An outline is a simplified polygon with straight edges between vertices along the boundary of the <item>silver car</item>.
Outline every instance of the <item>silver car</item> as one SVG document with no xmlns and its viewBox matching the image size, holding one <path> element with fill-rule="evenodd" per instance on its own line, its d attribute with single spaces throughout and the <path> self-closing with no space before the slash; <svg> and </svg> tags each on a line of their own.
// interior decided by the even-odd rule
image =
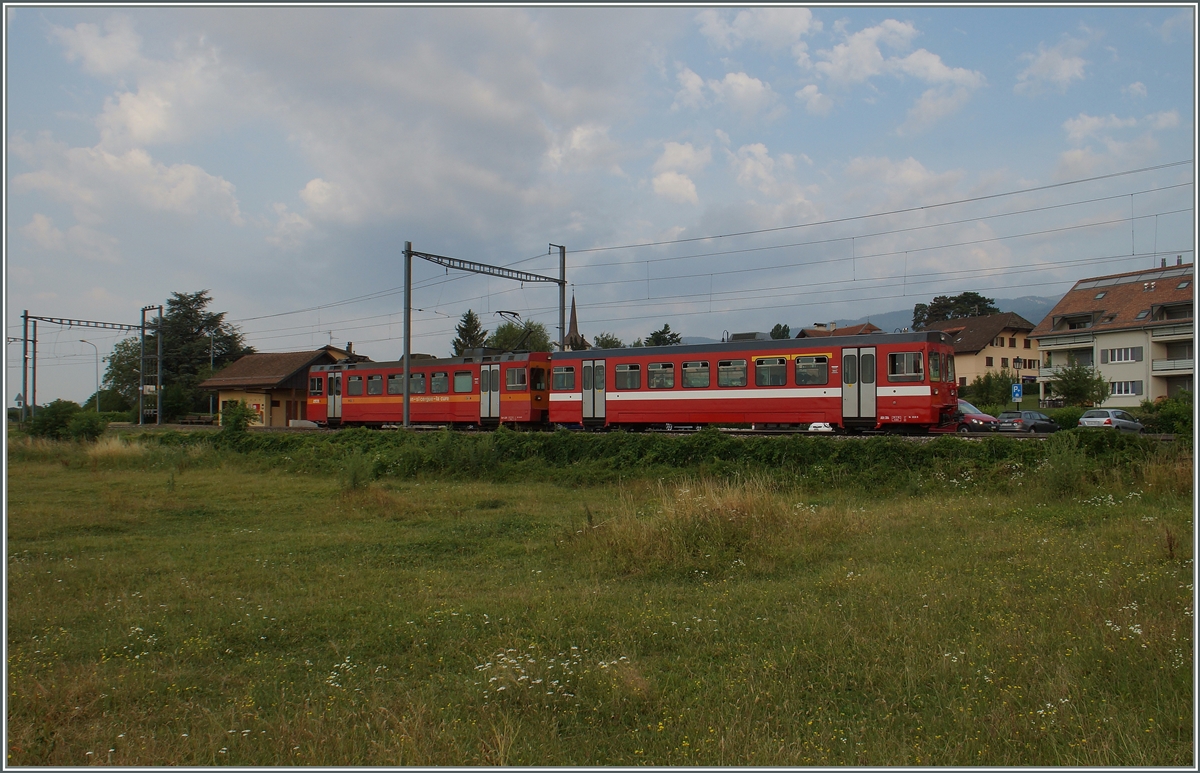
<svg viewBox="0 0 1200 773">
<path fill-rule="evenodd" d="M 1078 427 L 1108 428 L 1131 432 L 1144 433 L 1145 427 L 1131 415 L 1125 411 L 1117 409 L 1095 409 L 1085 412 L 1079 420 Z"/>
</svg>

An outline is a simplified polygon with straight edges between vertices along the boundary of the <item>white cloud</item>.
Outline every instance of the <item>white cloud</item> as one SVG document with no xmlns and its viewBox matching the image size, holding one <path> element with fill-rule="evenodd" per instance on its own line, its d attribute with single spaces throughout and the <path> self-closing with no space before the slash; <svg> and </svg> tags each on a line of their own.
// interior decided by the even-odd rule
<svg viewBox="0 0 1200 773">
<path fill-rule="evenodd" d="M 284 248 L 293 248 L 301 244 L 305 235 L 312 231 L 313 227 L 311 221 L 297 213 L 291 212 L 285 204 L 276 203 L 273 208 L 277 217 L 273 235 L 267 237 L 268 242 Z M 300 195 L 303 196 L 308 189 L 308 185 Z"/>
<path fill-rule="evenodd" d="M 930 202 L 950 200 L 963 176 L 961 171 L 938 173 L 932 171 L 912 157 L 897 162 L 885 157 L 856 157 L 846 166 L 846 178 L 853 186 L 850 198 L 860 200 L 863 207 L 877 206 L 893 208 L 901 204 L 910 206 L 915 202 Z"/>
<path fill-rule="evenodd" d="M 766 146 L 761 143 L 754 143 L 739 148 L 736 154 L 731 154 L 731 162 L 734 167 L 736 180 L 740 186 L 756 188 L 762 192 L 768 194 L 777 189 L 778 183 L 774 175 L 775 161 L 771 157 Z"/>
<path fill-rule="evenodd" d="M 1158 31 L 1165 43 L 1170 44 L 1174 41 L 1176 31 L 1182 31 L 1185 37 L 1191 37 L 1194 27 L 1193 15 L 1195 12 L 1195 8 L 1182 10 L 1174 16 L 1167 20 L 1160 26 Z"/>
<path fill-rule="evenodd" d="M 980 88 L 985 80 L 981 73 L 963 68 L 951 68 L 944 64 L 939 56 L 924 49 L 920 49 L 903 58 L 886 60 L 888 68 L 900 73 L 912 76 L 929 83 L 951 85 L 971 89 Z"/>
<path fill-rule="evenodd" d="M 677 93 L 671 109 L 676 110 L 681 107 L 690 108 L 698 108 L 706 106 L 707 102 L 704 92 L 704 79 L 689 68 L 683 67 L 676 75 L 681 87 Z"/>
<path fill-rule="evenodd" d="M 795 96 L 805 104 L 806 109 L 810 114 L 821 115 L 827 115 L 832 108 L 833 102 L 831 98 L 821 93 L 818 86 L 814 84 L 809 84 L 796 92 Z"/>
<path fill-rule="evenodd" d="M 39 213 L 35 213 L 30 223 L 20 228 L 20 232 L 31 242 L 40 249 L 48 251 L 55 251 L 63 249 L 65 242 L 64 234 L 54 226 L 52 219 Z"/>
<path fill-rule="evenodd" d="M 99 26 L 83 22 L 72 29 L 53 27 L 50 33 L 59 40 L 65 48 L 68 61 L 80 60 L 88 73 L 96 75 L 114 75 L 128 70 L 142 61 L 140 52 L 141 38 L 134 31 L 132 21 L 124 17 L 112 17 L 105 24 L 108 35 L 101 34 Z"/>
<path fill-rule="evenodd" d="M 1050 87 L 1062 92 L 1074 81 L 1084 79 L 1087 62 L 1081 55 L 1088 45 L 1086 41 L 1073 38 L 1068 38 L 1052 48 L 1046 48 L 1045 44 L 1039 44 L 1037 53 L 1024 53 L 1019 58 L 1029 61 L 1029 66 L 1018 74 L 1014 92 L 1018 94 L 1037 95 Z"/>
<path fill-rule="evenodd" d="M 1107 116 L 1093 116 L 1083 113 L 1063 123 L 1063 127 L 1069 140 L 1077 145 L 1090 138 L 1106 139 L 1108 131 L 1141 127 L 1153 130 L 1177 128 L 1180 121 L 1177 111 L 1166 111 L 1147 115 L 1140 120 L 1133 117 L 1123 119 L 1111 114 Z"/>
<path fill-rule="evenodd" d="M 853 83 L 862 82 L 885 71 L 888 66 L 880 47 L 885 45 L 894 48 L 905 48 L 918 33 L 912 24 L 889 19 L 878 25 L 860 31 L 849 36 L 846 41 L 835 46 L 831 49 L 817 52 L 823 58 L 812 66 L 832 81 L 840 83 Z"/>
<path fill-rule="evenodd" d="M 900 135 L 912 135 L 924 131 L 941 120 L 955 113 L 970 100 L 972 93 L 970 89 L 963 87 L 952 88 L 936 87 L 925 91 L 908 112 L 905 122 L 897 130 Z"/>
<path fill-rule="evenodd" d="M 776 100 L 776 95 L 768 84 L 743 72 L 728 73 L 723 80 L 709 80 L 707 84 L 717 100 L 727 104 L 734 109 L 747 115 L 757 113 L 771 106 Z"/>
<path fill-rule="evenodd" d="M 1173 110 L 1170 111 L 1157 113 L 1146 116 L 1144 120 L 1152 129 L 1160 129 L 1177 128 L 1180 124 L 1180 119 L 1177 111 Z"/>
<path fill-rule="evenodd" d="M 694 183 L 687 175 L 672 171 L 667 171 L 655 176 L 652 183 L 655 193 L 669 200 L 681 203 L 698 203 L 698 197 Z"/>
<path fill-rule="evenodd" d="M 21 227 L 18 231 L 39 249 L 48 252 L 64 252 L 87 259 L 113 264 L 121 263 L 117 238 L 83 225 L 75 225 L 65 233 L 55 226 L 52 219 L 37 212 L 26 226 Z"/>
<path fill-rule="evenodd" d="M 800 39 L 823 28 L 821 22 L 813 18 L 811 11 L 805 8 L 760 8 L 739 11 L 730 22 L 727 14 L 714 10 L 701 11 L 696 17 L 701 33 L 717 48 L 731 50 L 746 42 L 758 43 L 769 49 L 791 48 L 793 55 L 799 58 L 804 55 L 805 47 Z"/>
<path fill-rule="evenodd" d="M 1135 98 L 1145 98 L 1147 95 L 1147 90 L 1145 85 L 1139 81 L 1122 88 L 1122 93 Z"/>
<path fill-rule="evenodd" d="M 589 123 L 573 127 L 548 148 L 546 156 L 549 166 L 556 171 L 586 171 L 599 168 L 618 175 L 624 174 L 616 160 L 621 146 L 609 136 L 609 127 L 594 123 Z"/>
<path fill-rule="evenodd" d="M 653 167 L 655 172 L 659 172 L 671 170 L 680 170 L 693 173 L 703 170 L 711 161 L 711 147 L 706 147 L 698 151 L 691 143 L 665 142 L 664 151 Z"/>
</svg>

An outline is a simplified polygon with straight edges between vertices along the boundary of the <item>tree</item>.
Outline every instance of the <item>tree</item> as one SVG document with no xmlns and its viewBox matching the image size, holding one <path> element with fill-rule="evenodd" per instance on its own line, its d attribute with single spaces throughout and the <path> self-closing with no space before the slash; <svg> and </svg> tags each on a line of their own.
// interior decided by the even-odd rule
<svg viewBox="0 0 1200 773">
<path fill-rule="evenodd" d="M 206 410 L 207 406 L 197 385 L 216 371 L 254 349 L 246 344 L 240 331 L 224 321 L 225 312 L 216 313 L 206 310 L 211 301 L 207 289 L 191 293 L 173 293 L 166 305 L 161 323 L 163 342 L 163 359 L 162 364 L 164 399 L 163 411 L 165 420 L 186 412 Z M 104 379 L 104 386 L 117 392 L 132 406 L 136 406 L 140 382 L 141 348 L 138 336 L 119 341 L 114 347 Z M 147 355 L 157 354 L 160 323 L 156 318 L 147 328 L 145 350 Z M 147 359 L 151 384 L 156 370 L 153 359 Z M 210 368 L 210 344 L 214 363 Z"/>
<path fill-rule="evenodd" d="M 593 347 L 599 349 L 607 349 L 624 348 L 625 344 L 618 337 L 613 334 L 605 332 L 601 332 L 594 337 L 593 342 Z"/>
<path fill-rule="evenodd" d="M 534 321 L 527 321 L 523 324 L 507 321 L 498 326 L 485 342 L 486 346 L 506 351 L 519 351 L 551 352 L 551 344 L 548 332 L 542 323 Z"/>
<path fill-rule="evenodd" d="M 646 344 L 642 338 L 635 339 L 630 345 L 631 348 L 641 348 L 646 346 Z"/>
<path fill-rule="evenodd" d="M 670 330 L 669 324 L 664 324 L 663 328 L 652 333 L 645 339 L 645 346 L 661 346 L 674 345 L 682 343 L 681 335 Z"/>
<path fill-rule="evenodd" d="M 113 389 L 103 388 L 99 391 L 100 412 L 118 412 L 130 410 L 131 406 L 122 394 Z M 97 394 L 93 392 L 80 406 L 85 410 L 94 410 L 97 403 Z"/>
<path fill-rule="evenodd" d="M 1105 379 L 1090 366 L 1081 364 L 1072 357 L 1067 365 L 1062 367 L 1050 378 L 1049 382 L 1054 394 L 1062 398 L 1068 406 L 1100 405 L 1109 397 L 1109 387 Z"/>
<path fill-rule="evenodd" d="M 786 339 L 790 338 L 790 326 L 785 324 L 776 324 L 770 332 L 770 337 L 773 339 Z"/>
<path fill-rule="evenodd" d="M 73 417 L 81 411 L 80 406 L 72 401 L 58 399 L 39 409 L 31 423 L 29 431 L 32 436 L 56 439 L 65 439 L 69 437 L 69 426 Z"/>
<path fill-rule="evenodd" d="M 462 315 L 460 322 L 456 328 L 457 337 L 452 341 L 453 356 L 462 356 L 467 350 L 483 347 L 488 337 L 488 331 L 483 329 L 478 317 L 473 310 L 469 309 Z"/>
<path fill-rule="evenodd" d="M 936 296 L 930 304 L 915 304 L 913 315 L 913 330 L 920 330 L 930 323 L 952 319 L 982 316 L 1000 313 L 993 300 L 982 296 L 974 292 L 965 292 L 955 296 Z"/>
<path fill-rule="evenodd" d="M 1011 385 L 1019 381 L 1018 376 L 1008 369 L 1002 369 L 998 371 L 988 371 L 981 375 L 976 377 L 964 391 L 963 397 L 968 398 L 976 404 L 995 405 L 1007 405 L 1011 400 Z"/>
</svg>

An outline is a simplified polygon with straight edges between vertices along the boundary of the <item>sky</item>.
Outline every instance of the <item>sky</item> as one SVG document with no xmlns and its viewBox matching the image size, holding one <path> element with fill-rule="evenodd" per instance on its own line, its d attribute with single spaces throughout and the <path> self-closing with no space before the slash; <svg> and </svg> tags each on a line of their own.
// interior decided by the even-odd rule
<svg viewBox="0 0 1200 773">
<path fill-rule="evenodd" d="M 403 353 L 403 243 L 413 250 L 558 277 L 557 244 L 567 248 L 567 278 L 584 337 L 607 331 L 629 343 L 660 328 L 708 338 L 905 309 L 936 296 L 973 291 L 995 298 L 1060 295 L 1082 278 L 1195 260 L 1196 57 L 1194 7 L 531 7 L 133 7 L 5 5 L 5 241 L 6 405 L 21 391 L 21 314 L 137 325 L 143 306 L 164 304 L 173 292 L 205 291 L 259 352 L 296 351 L 347 343 L 378 362 Z M 419 259 L 413 265 L 413 351 L 447 357 L 460 315 L 472 308 L 490 330 L 507 310 L 544 324 L 557 340 L 558 287 L 452 271 Z M 96 365 L 126 333 L 43 323 L 38 326 L 38 402 L 84 399 L 95 390 Z"/>
</svg>

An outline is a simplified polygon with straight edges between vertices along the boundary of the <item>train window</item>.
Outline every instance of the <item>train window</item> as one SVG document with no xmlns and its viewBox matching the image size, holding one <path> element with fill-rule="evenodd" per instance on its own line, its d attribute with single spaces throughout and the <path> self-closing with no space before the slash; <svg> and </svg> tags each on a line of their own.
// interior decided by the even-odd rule
<svg viewBox="0 0 1200 773">
<path fill-rule="evenodd" d="M 859 374 L 860 382 L 864 384 L 871 384 L 875 382 L 876 375 L 875 366 L 875 355 L 872 353 L 864 353 L 860 355 L 859 370 Z"/>
<path fill-rule="evenodd" d="M 525 391 L 527 388 L 527 369 L 523 367 L 519 368 L 515 367 L 509 367 L 506 373 L 506 383 L 507 391 Z"/>
<path fill-rule="evenodd" d="M 572 366 L 554 366 L 552 373 L 552 388 L 555 390 L 574 390 L 575 386 L 575 368 Z"/>
<path fill-rule="evenodd" d="M 387 394 L 392 395 L 403 394 L 403 372 L 389 374 L 387 382 Z"/>
<path fill-rule="evenodd" d="M 616 365 L 615 387 L 619 390 L 625 390 L 640 389 L 641 385 L 640 372 L 640 365 L 636 364 Z"/>
<path fill-rule="evenodd" d="M 924 381 L 922 352 L 889 353 L 889 360 L 888 381 L 894 382 Z"/>
<path fill-rule="evenodd" d="M 682 386 L 685 388 L 706 388 L 710 386 L 710 369 L 708 361 L 700 361 L 698 362 L 684 362 L 682 365 Z"/>
<path fill-rule="evenodd" d="M 597 362 L 594 367 L 595 374 L 594 387 L 595 390 L 605 390 L 605 365 L 601 362 Z"/>
<path fill-rule="evenodd" d="M 468 393 L 472 391 L 472 375 L 470 371 L 456 371 L 454 374 L 454 393 Z"/>
<path fill-rule="evenodd" d="M 955 359 L 953 355 L 947 355 L 946 368 L 946 380 L 949 382 L 955 382 Z"/>
<path fill-rule="evenodd" d="M 313 377 L 309 379 L 309 392 L 311 396 L 319 396 L 323 394 L 324 379 L 320 377 Z"/>
<path fill-rule="evenodd" d="M 845 354 L 843 357 L 842 369 L 843 373 L 843 383 L 848 385 L 858 383 L 857 369 L 858 357 L 854 354 Z"/>
<path fill-rule="evenodd" d="M 674 375 L 674 363 L 652 363 L 648 365 L 648 387 L 652 389 L 670 389 L 674 387 L 675 380 Z"/>
<path fill-rule="evenodd" d="M 584 364 L 582 370 L 582 389 L 586 392 L 591 391 L 593 387 L 593 366 L 589 364 Z"/>
<path fill-rule="evenodd" d="M 449 392 L 449 385 L 448 372 L 432 372 L 430 379 L 430 384 L 431 392 L 435 394 L 443 394 Z"/>
<path fill-rule="evenodd" d="M 934 383 L 939 382 L 941 379 L 940 358 L 938 354 L 931 352 L 929 358 L 929 369 L 930 381 Z"/>
<path fill-rule="evenodd" d="M 426 374 L 422 373 L 410 373 L 410 394 L 424 394 L 426 391 Z"/>
<path fill-rule="evenodd" d="M 747 385 L 747 367 L 746 360 L 728 360 L 724 361 L 718 361 L 718 387 L 742 387 Z"/>
<path fill-rule="evenodd" d="M 756 386 L 785 386 L 787 382 L 786 375 L 786 360 L 782 358 L 761 358 L 755 360 L 756 370 Z"/>
<path fill-rule="evenodd" d="M 531 389 L 541 391 L 546 389 L 545 376 L 545 370 L 542 368 L 535 368 L 537 367 L 531 369 Z"/>
<path fill-rule="evenodd" d="M 362 376 L 353 375 L 349 377 L 347 387 L 346 394 L 350 396 L 359 396 L 363 394 L 363 389 Z"/>
<path fill-rule="evenodd" d="M 367 376 L 367 395 L 378 395 L 382 394 L 383 384 L 383 378 L 381 374 L 376 374 Z"/>
<path fill-rule="evenodd" d="M 809 385 L 823 385 L 828 383 L 828 358 L 824 356 L 795 357 L 795 383 L 800 386 Z"/>
</svg>

